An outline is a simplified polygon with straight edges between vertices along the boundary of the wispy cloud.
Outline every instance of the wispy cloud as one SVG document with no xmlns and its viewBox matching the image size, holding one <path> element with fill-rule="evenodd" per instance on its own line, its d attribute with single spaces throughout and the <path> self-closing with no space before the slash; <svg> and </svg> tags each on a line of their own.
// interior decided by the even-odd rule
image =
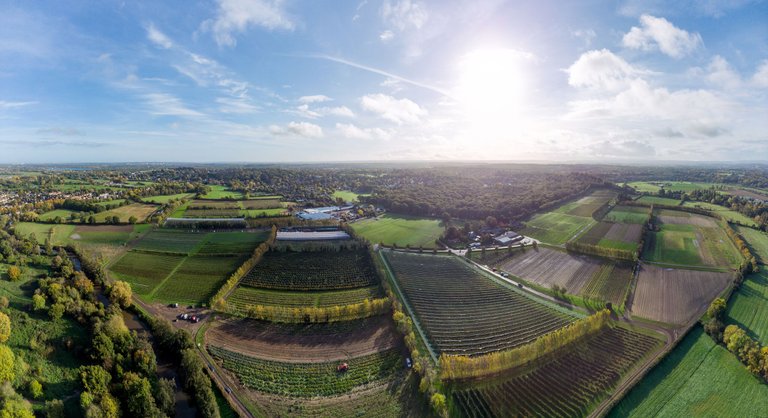
<svg viewBox="0 0 768 418">
<path fill-rule="evenodd" d="M 269 128 L 270 133 L 277 136 L 291 136 L 295 137 L 318 138 L 324 137 L 322 128 L 318 125 L 306 122 L 289 122 L 288 124 L 283 126 L 275 125 L 271 125 Z"/>
<path fill-rule="evenodd" d="M 38 102 L 36 101 L 4 101 L 0 100 L 0 109 L 10 109 L 29 106 L 32 105 L 38 104 Z"/>
<path fill-rule="evenodd" d="M 173 42 L 162 32 L 155 27 L 154 24 L 149 24 L 146 29 L 147 31 L 147 38 L 151 41 L 157 46 L 164 49 L 168 49 L 173 47 Z"/>
<path fill-rule="evenodd" d="M 83 136 L 84 132 L 75 128 L 52 127 L 50 128 L 42 128 L 35 131 L 39 134 L 44 135 L 67 136 Z"/>
<path fill-rule="evenodd" d="M 307 57 L 313 58 L 322 59 L 343 64 L 348 66 L 384 76 L 390 79 L 396 80 L 419 87 L 426 89 L 447 97 L 452 98 L 451 94 L 445 90 L 425 83 L 423 83 L 404 77 L 376 68 L 351 61 L 342 58 L 334 57 L 327 55 L 311 55 Z"/>
<path fill-rule="evenodd" d="M 306 96 L 301 96 L 298 100 L 300 103 L 307 104 L 323 102 L 331 101 L 332 99 L 330 97 L 323 95 L 310 95 Z"/>
<path fill-rule="evenodd" d="M 189 108 L 182 102 L 182 100 L 170 94 L 164 93 L 150 93 L 142 96 L 147 104 L 149 112 L 154 115 L 161 116 L 170 116 L 197 117 L 204 116 L 204 114 Z"/>
<path fill-rule="evenodd" d="M 218 6 L 216 17 L 203 22 L 201 26 L 203 30 L 212 32 L 215 40 L 219 46 L 227 46 L 232 47 L 236 45 L 236 40 L 233 34 L 237 32 L 243 33 L 251 26 L 255 26 L 270 30 L 280 29 L 285 30 L 292 30 L 296 27 L 294 21 L 288 16 L 283 7 L 284 0 L 217 0 Z"/>
<path fill-rule="evenodd" d="M 680 58 L 693 52 L 703 43 L 701 36 L 697 33 L 690 33 L 673 25 L 673 24 L 666 19 L 643 14 L 640 18 L 641 27 L 632 27 L 629 32 L 624 35 L 622 40 L 623 46 L 633 49 L 639 49 L 647 51 L 651 50 L 658 49 L 663 53 L 674 58 Z"/>
</svg>

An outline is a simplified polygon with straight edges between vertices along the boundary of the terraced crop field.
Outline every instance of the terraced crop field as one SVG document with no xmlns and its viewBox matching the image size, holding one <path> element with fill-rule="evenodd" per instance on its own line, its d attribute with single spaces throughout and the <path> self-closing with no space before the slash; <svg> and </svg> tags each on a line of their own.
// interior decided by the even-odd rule
<svg viewBox="0 0 768 418">
<path fill-rule="evenodd" d="M 768 345 L 768 272 L 763 271 L 761 272 L 752 274 L 745 279 L 741 286 L 733 295 L 729 301 L 727 314 L 728 322 L 737 324 L 744 329 L 754 338 L 760 341 L 763 346 Z"/>
<path fill-rule="evenodd" d="M 175 271 L 153 294 L 153 298 L 167 302 L 197 303 L 207 301 L 220 288 L 223 283 L 245 260 L 248 256 L 207 256 L 197 255 L 188 257 L 183 262 Z"/>
<path fill-rule="evenodd" d="M 371 286 L 378 283 L 378 279 L 367 249 L 363 248 L 335 251 L 307 251 L 303 252 L 283 251 L 270 251 L 265 254 L 261 262 L 245 275 L 242 281 L 242 286 L 281 290 L 336 290 Z"/>
<path fill-rule="evenodd" d="M 227 304 L 243 312 L 249 305 L 265 305 L 299 307 L 325 307 L 359 303 L 366 299 L 374 299 L 384 296 L 379 285 L 346 290 L 302 292 L 261 289 L 245 286 L 240 286 L 227 298 Z"/>
<path fill-rule="evenodd" d="M 617 327 L 606 329 L 586 342 L 523 374 L 498 382 L 460 391 L 454 392 L 453 397 L 461 414 L 467 417 L 509 417 L 514 416 L 545 417 L 567 417 L 586 416 L 619 382 L 622 376 L 634 368 L 641 360 L 661 347 L 661 341 L 649 336 Z"/>
<path fill-rule="evenodd" d="M 574 321 L 576 317 L 547 304 L 534 300 L 514 289 L 493 281 L 461 259 L 451 256 L 424 255 L 385 251 L 384 255 L 407 302 L 413 309 L 426 334 L 430 344 L 437 353 L 477 355 L 519 346 Z"/>
<path fill-rule="evenodd" d="M 120 279 L 124 280 L 130 283 L 134 291 L 141 295 L 148 295 L 184 260 L 184 256 L 179 255 L 136 252 L 132 251 L 127 253 L 114 264 L 110 268 L 112 272 L 116 273 Z"/>
<path fill-rule="evenodd" d="M 733 277 L 733 273 L 674 269 L 645 264 L 641 264 L 631 310 L 633 315 L 637 315 L 652 320 L 674 324 L 685 324 L 705 309 L 714 298 L 727 287 Z"/>
<path fill-rule="evenodd" d="M 608 416 L 613 418 L 624 417 L 638 418 L 669 417 L 694 417 L 698 416 L 719 417 L 750 417 L 761 416 L 763 411 L 768 411 L 768 387 L 750 374 L 734 355 L 716 343 L 697 325 L 674 350 L 668 355 L 615 406 Z"/>
<path fill-rule="evenodd" d="M 224 368 L 233 373 L 245 387 L 263 392 L 298 397 L 329 396 L 347 392 L 355 387 L 387 378 L 404 365 L 399 349 L 394 349 L 347 360 L 350 369 L 346 372 L 336 372 L 338 362 L 310 363 L 290 363 L 265 360 L 224 349 L 210 344 L 208 350 Z"/>
</svg>

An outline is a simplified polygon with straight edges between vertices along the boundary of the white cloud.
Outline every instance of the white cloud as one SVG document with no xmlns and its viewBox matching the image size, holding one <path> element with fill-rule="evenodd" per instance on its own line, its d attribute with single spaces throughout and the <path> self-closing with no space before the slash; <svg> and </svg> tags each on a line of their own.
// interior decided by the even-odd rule
<svg viewBox="0 0 768 418">
<path fill-rule="evenodd" d="M 733 69 L 728 62 L 723 57 L 716 55 L 711 61 L 708 67 L 708 73 L 707 78 L 710 83 L 726 88 L 735 88 L 741 86 L 741 78 Z"/>
<path fill-rule="evenodd" d="M 314 119 L 320 118 L 326 116 L 349 117 L 354 117 L 355 115 L 352 110 L 345 106 L 312 108 L 307 104 L 303 104 L 295 108 L 295 112 L 303 117 Z"/>
<path fill-rule="evenodd" d="M 385 30 L 379 35 L 379 39 L 383 42 L 387 42 L 393 39 L 394 37 L 394 33 L 390 30 Z"/>
<path fill-rule="evenodd" d="M 306 96 L 302 96 L 297 100 L 301 103 L 307 104 L 316 103 L 329 101 L 333 100 L 329 97 L 324 95 L 310 95 Z"/>
<path fill-rule="evenodd" d="M 335 127 L 341 136 L 351 139 L 364 140 L 384 140 L 389 139 L 390 133 L 384 129 L 378 128 L 361 128 L 353 124 L 336 123 Z"/>
<path fill-rule="evenodd" d="M 640 18 L 641 27 L 632 27 L 630 31 L 624 35 L 622 42 L 624 46 L 633 49 L 639 49 L 647 51 L 653 50 L 657 48 L 663 53 L 674 58 L 680 58 L 696 50 L 702 43 L 702 37 L 697 33 L 691 33 L 676 27 L 670 22 L 663 18 L 660 18 L 649 15 L 642 15 Z"/>
<path fill-rule="evenodd" d="M 203 116 L 203 114 L 189 108 L 178 98 L 169 94 L 161 93 L 151 93 L 142 96 L 149 107 L 149 112 L 154 115 L 163 116 L 177 116 L 192 117 Z"/>
<path fill-rule="evenodd" d="M 33 105 L 39 103 L 35 101 L 33 101 L 13 102 L 0 100 L 0 109 L 9 109 L 23 107 Z"/>
<path fill-rule="evenodd" d="M 409 99 L 398 99 L 381 93 L 363 96 L 360 100 L 362 108 L 370 112 L 378 114 L 382 118 L 396 123 L 399 125 L 406 123 L 415 123 L 419 121 L 421 117 L 426 116 L 428 111 Z"/>
<path fill-rule="evenodd" d="M 569 77 L 568 81 L 571 86 L 601 89 L 613 91 L 626 87 L 630 81 L 636 78 L 642 72 L 636 69 L 623 59 L 617 56 L 607 49 L 594 50 L 583 53 L 567 70 Z"/>
<path fill-rule="evenodd" d="M 259 107 L 250 103 L 245 99 L 223 97 L 219 97 L 215 101 L 221 105 L 219 111 L 223 113 L 240 114 L 250 114 L 259 112 Z"/>
<path fill-rule="evenodd" d="M 278 136 L 295 136 L 311 138 L 319 138 L 323 137 L 323 131 L 321 127 L 315 124 L 304 122 L 289 122 L 286 126 L 271 125 L 269 129 L 272 134 Z"/>
<path fill-rule="evenodd" d="M 215 40 L 219 46 L 236 46 L 236 41 L 232 33 L 238 32 L 242 33 L 251 26 L 257 26 L 269 30 L 281 29 L 286 30 L 291 30 L 295 29 L 295 23 L 287 15 L 283 8 L 284 1 L 280 0 L 217 0 L 218 8 L 216 18 L 203 22 L 202 26 L 203 30 L 210 30 L 213 34 Z"/>
<path fill-rule="evenodd" d="M 583 40 L 586 47 L 589 47 L 596 36 L 596 32 L 592 29 L 584 29 L 582 30 L 578 30 L 572 31 L 571 35 L 576 38 Z"/>
<path fill-rule="evenodd" d="M 162 32 L 155 27 L 154 24 L 150 24 L 146 29 L 148 39 L 153 42 L 157 46 L 166 49 L 173 47 L 173 42 Z"/>
<path fill-rule="evenodd" d="M 759 87 L 768 87 L 768 60 L 763 60 L 757 70 L 755 74 L 753 75 L 752 80 L 753 84 Z"/>
<path fill-rule="evenodd" d="M 404 0 L 395 0 L 397 1 L 386 0 L 381 7 L 381 15 L 385 22 L 392 26 L 400 31 L 412 28 L 417 30 L 422 28 L 429 18 L 429 14 L 424 4 L 418 1 Z"/>
</svg>

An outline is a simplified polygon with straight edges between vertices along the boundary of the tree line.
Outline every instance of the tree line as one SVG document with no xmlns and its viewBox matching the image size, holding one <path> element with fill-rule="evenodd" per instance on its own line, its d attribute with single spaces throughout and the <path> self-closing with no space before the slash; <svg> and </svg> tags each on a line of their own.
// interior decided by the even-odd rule
<svg viewBox="0 0 768 418">
<path fill-rule="evenodd" d="M 471 357 L 464 355 L 441 354 L 439 361 L 441 379 L 448 380 L 475 378 L 497 374 L 528 364 L 580 341 L 587 337 L 596 333 L 609 325 L 610 311 L 605 309 L 587 317 L 578 320 L 564 327 L 541 336 L 530 343 L 510 349 Z"/>
<path fill-rule="evenodd" d="M 242 309 L 230 307 L 224 302 L 224 307 L 227 312 L 234 315 L 245 316 L 256 319 L 282 323 L 328 323 L 361 319 L 384 314 L 389 312 L 391 308 L 388 298 L 376 298 L 374 299 L 365 299 L 361 302 L 344 305 L 338 305 L 323 307 L 293 307 L 255 304 L 246 306 Z"/>
</svg>

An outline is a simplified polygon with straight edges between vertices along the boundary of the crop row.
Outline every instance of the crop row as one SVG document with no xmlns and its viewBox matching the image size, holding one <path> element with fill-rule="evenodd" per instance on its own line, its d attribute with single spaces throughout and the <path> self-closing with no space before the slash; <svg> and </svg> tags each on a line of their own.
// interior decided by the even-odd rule
<svg viewBox="0 0 768 418">
<path fill-rule="evenodd" d="M 130 251 L 117 261 L 110 269 L 119 275 L 121 279 L 125 280 L 131 283 L 135 291 L 140 294 L 148 294 L 184 260 L 184 256 L 167 254 L 149 253 Z"/>
<path fill-rule="evenodd" d="M 567 315 L 490 280 L 456 257 L 430 256 L 392 252 L 385 253 L 406 299 L 424 327 L 431 344 L 439 353 L 470 355 L 477 355 L 516 347 L 572 322 L 575 318 Z"/>
<path fill-rule="evenodd" d="M 187 302 L 196 303 L 208 300 L 218 289 L 227 278 L 243 261 L 243 257 L 231 256 L 192 256 L 187 258 L 157 291 L 155 295 L 158 299 L 171 302 Z"/>
<path fill-rule="evenodd" d="M 226 369 L 234 373 L 244 386 L 262 392 L 299 397 L 328 396 L 344 393 L 358 386 L 389 377 L 401 364 L 402 358 L 397 348 L 365 356 L 346 360 L 349 368 L 345 373 L 337 371 L 338 362 L 312 363 L 287 363 L 260 359 L 214 346 L 208 346 L 208 350 L 220 363 Z"/>
<path fill-rule="evenodd" d="M 140 240 L 136 244 L 134 248 L 138 250 L 188 254 L 195 249 L 200 242 L 205 238 L 206 234 L 198 233 L 163 230 L 153 230 Z"/>
<path fill-rule="evenodd" d="M 367 250 L 363 248 L 353 250 L 300 252 L 284 251 L 271 251 L 266 253 L 262 261 L 257 265 L 244 277 L 242 284 L 247 286 L 270 289 L 293 290 L 320 290 L 343 289 L 366 287 L 377 284 L 378 280 Z"/>
<path fill-rule="evenodd" d="M 184 213 L 184 217 L 193 218 L 200 218 L 221 217 L 225 218 L 234 217 L 240 217 L 240 209 L 196 209 L 188 208 Z"/>
<path fill-rule="evenodd" d="M 259 289 L 240 285 L 226 301 L 229 305 L 243 311 L 248 305 L 266 305 L 300 307 L 316 306 L 323 307 L 359 303 L 366 299 L 374 299 L 382 296 L 379 286 L 375 286 L 346 290 L 333 291 L 305 292 L 285 291 L 265 289 Z"/>
<path fill-rule="evenodd" d="M 234 254 L 251 253 L 259 243 L 264 242 L 268 237 L 267 232 L 260 233 L 224 232 L 221 232 L 208 234 L 204 243 L 197 254 Z"/>
<path fill-rule="evenodd" d="M 620 306 L 623 302 L 628 287 L 632 278 L 632 274 L 630 269 L 611 264 L 602 264 L 599 269 L 588 283 L 584 287 L 581 292 L 583 296 L 589 299 L 610 302 L 615 306 Z"/>
<path fill-rule="evenodd" d="M 660 342 L 652 337 L 616 327 L 608 328 L 582 345 L 524 374 L 485 387 L 458 391 L 453 395 L 459 410 L 467 417 L 521 416 L 561 417 L 584 416 L 614 388 L 622 377 L 638 362 L 658 347 Z"/>
</svg>

